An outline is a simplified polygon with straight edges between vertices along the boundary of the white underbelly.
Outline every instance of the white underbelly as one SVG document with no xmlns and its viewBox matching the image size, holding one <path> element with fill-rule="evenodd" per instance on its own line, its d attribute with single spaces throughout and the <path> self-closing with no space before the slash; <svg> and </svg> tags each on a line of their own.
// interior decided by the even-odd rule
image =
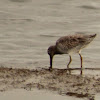
<svg viewBox="0 0 100 100">
<path fill-rule="evenodd" d="M 58 46 L 58 50 L 62 53 L 65 54 L 70 54 L 79 53 L 81 49 L 83 49 L 85 47 L 80 45 L 69 49 L 67 48 L 59 48 Z"/>
</svg>

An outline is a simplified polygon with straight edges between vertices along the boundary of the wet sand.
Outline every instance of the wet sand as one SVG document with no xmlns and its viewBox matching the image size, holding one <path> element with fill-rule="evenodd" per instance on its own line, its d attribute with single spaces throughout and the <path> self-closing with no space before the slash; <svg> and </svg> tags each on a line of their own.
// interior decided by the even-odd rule
<svg viewBox="0 0 100 100">
<path fill-rule="evenodd" d="M 33 100 L 31 99 L 36 100 L 67 100 L 65 99 L 70 100 L 81 100 L 83 99 L 69 96 L 62 96 L 55 93 L 55 94 L 44 90 L 40 90 L 34 89 L 31 91 L 26 91 L 22 89 L 16 89 L 15 91 L 15 89 L 11 91 L 7 91 L 6 93 L 0 93 L 0 99 L 3 100 L 9 100 L 7 99 L 12 100 Z"/>
<path fill-rule="evenodd" d="M 7 68 L 1 67 L 0 70 L 0 91 L 4 93 L 5 93 L 5 91 L 17 89 L 23 89 L 29 91 L 31 91 L 35 89 L 51 91 L 51 93 L 53 92 L 60 95 L 69 96 L 80 98 L 87 98 L 89 100 L 94 100 L 95 98 L 95 94 L 100 92 L 100 76 L 88 75 L 77 75 L 73 74 L 69 75 L 67 71 L 63 69 L 54 69 L 51 71 L 50 71 L 47 69 L 36 69 L 32 70 L 26 69 L 17 69 Z"/>
</svg>

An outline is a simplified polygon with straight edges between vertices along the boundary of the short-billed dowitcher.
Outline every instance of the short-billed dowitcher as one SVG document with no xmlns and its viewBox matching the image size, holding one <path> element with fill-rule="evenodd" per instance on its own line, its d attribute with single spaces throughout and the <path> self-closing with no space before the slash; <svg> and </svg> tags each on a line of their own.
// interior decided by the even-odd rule
<svg viewBox="0 0 100 100">
<path fill-rule="evenodd" d="M 49 69 L 51 70 L 52 68 L 52 64 L 54 55 L 61 54 L 69 54 L 70 59 L 68 64 L 67 65 L 67 69 L 69 69 L 69 66 L 72 60 L 71 55 L 74 53 L 78 53 L 80 57 L 81 65 L 81 73 L 80 73 L 82 76 L 82 69 L 83 63 L 82 65 L 83 60 L 81 55 L 81 51 L 80 53 L 81 49 L 85 48 L 94 38 L 95 38 L 96 34 L 90 35 L 78 34 L 74 34 L 76 35 L 72 35 L 64 36 L 62 37 L 57 40 L 55 45 L 50 46 L 48 49 L 48 53 L 50 57 L 50 65 Z"/>
</svg>

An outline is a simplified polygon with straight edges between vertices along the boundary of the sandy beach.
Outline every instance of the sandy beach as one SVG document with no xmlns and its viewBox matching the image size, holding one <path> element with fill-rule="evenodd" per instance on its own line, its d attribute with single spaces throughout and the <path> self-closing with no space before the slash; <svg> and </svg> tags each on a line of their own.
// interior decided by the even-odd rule
<svg viewBox="0 0 100 100">
<path fill-rule="evenodd" d="M 19 97 L 19 100 L 25 100 L 24 96 L 26 95 L 27 100 L 31 100 L 31 98 L 36 97 L 36 99 L 36 100 L 40 100 L 42 98 L 45 100 L 49 99 L 49 97 L 56 98 L 55 100 L 66 100 L 64 99 L 73 100 L 82 100 L 99 100 L 100 84 L 100 40 L 100 1 L 96 0 L 57 0 L 1 0 L 0 3 L 0 67 L 0 99 L 5 100 L 11 100 L 11 97 L 16 98 L 16 96 Z M 76 69 L 77 68 L 78 70 L 72 70 L 72 74 L 69 76 L 65 69 L 69 59 L 68 55 L 56 56 L 54 58 L 53 69 L 52 73 L 48 70 L 49 66 L 49 57 L 47 53 L 47 48 L 51 45 L 55 44 L 56 41 L 59 37 L 64 36 L 71 34 L 76 34 L 74 33 L 89 34 L 97 34 L 97 36 L 91 44 L 87 48 L 82 51 L 83 61 L 83 76 L 80 75 L 80 72 L 78 68 L 80 68 L 80 59 L 78 53 L 72 56 L 73 61 L 70 68 Z M 46 93 L 48 98 L 44 98 Z M 37 97 L 37 94 L 39 94 L 40 98 Z M 19 95 L 22 94 L 22 99 Z M 57 98 L 54 96 L 57 95 Z"/>
<path fill-rule="evenodd" d="M 51 93 L 51 92 L 40 90 L 35 89 L 31 91 L 27 91 L 20 89 L 16 90 L 18 89 L 12 91 L 8 91 L 5 93 L 0 93 L 0 99 L 4 100 L 8 100 L 9 97 L 9 100 L 14 100 L 12 99 L 16 100 L 20 99 L 18 100 L 42 100 L 40 99 L 45 100 L 55 100 L 53 99 L 58 100 L 62 100 L 60 99 L 64 100 L 68 99 L 69 100 L 74 100 L 72 99 L 77 100 L 81 100 L 83 99 L 69 96 L 63 96 L 56 94 Z"/>
<path fill-rule="evenodd" d="M 69 75 L 66 70 L 62 69 L 53 69 L 51 72 L 47 69 L 37 69 L 33 70 L 25 69 L 18 69 L 6 68 L 2 67 L 1 69 L 0 67 L 0 91 L 5 94 L 6 93 L 8 93 L 5 91 L 11 91 L 15 90 L 16 91 L 15 89 L 20 89 L 26 93 L 26 90 L 34 94 L 34 93 L 31 91 L 35 89 L 42 90 L 51 91 L 51 93 L 55 92 L 54 93 L 54 95 L 57 95 L 57 94 L 65 96 L 71 96 L 72 100 L 77 97 L 78 98 L 84 99 L 84 98 L 88 100 L 95 100 L 95 96 L 100 90 L 100 76 L 96 75 L 97 76 L 91 75 Z M 41 93 L 42 94 L 44 92 L 39 91 L 39 93 Z M 17 92 L 13 92 L 16 94 L 18 95 Z M 52 95 L 53 95 L 53 94 L 49 94 Z M 63 97 L 66 98 L 68 97 Z M 21 90 L 17 90 L 19 91 Z M 44 93 L 43 95 L 45 95 Z M 20 97 L 19 98 L 20 100 Z M 72 98 L 73 97 L 75 98 Z"/>
</svg>

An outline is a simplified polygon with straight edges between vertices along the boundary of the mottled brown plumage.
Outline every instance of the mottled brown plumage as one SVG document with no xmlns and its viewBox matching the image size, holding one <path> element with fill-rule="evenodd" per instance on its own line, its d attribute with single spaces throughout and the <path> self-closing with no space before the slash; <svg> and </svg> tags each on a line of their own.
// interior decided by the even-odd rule
<svg viewBox="0 0 100 100">
<path fill-rule="evenodd" d="M 74 53 L 79 53 L 81 61 L 81 75 L 82 73 L 82 57 L 80 53 L 80 50 L 87 46 L 91 41 L 95 38 L 96 34 L 90 35 L 76 34 L 75 35 L 71 35 L 65 36 L 62 37 L 57 40 L 55 45 L 49 47 L 48 49 L 48 53 L 50 57 L 50 69 L 52 69 L 52 64 L 53 56 L 57 54 L 69 54 L 70 60 L 67 66 L 68 69 L 69 67 L 69 66 L 72 60 L 71 55 Z"/>
</svg>

